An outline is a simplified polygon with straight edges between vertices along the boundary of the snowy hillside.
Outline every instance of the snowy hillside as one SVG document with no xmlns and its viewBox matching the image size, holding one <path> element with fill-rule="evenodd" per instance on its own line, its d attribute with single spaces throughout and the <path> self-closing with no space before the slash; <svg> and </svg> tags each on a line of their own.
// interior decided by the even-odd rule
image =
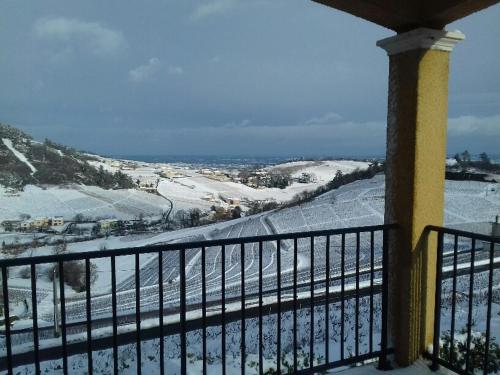
<svg viewBox="0 0 500 375">
<path fill-rule="evenodd" d="M 77 252 L 125 247 L 134 247 L 173 242 L 179 242 L 208 239 L 232 238 L 281 233 L 383 224 L 384 202 L 384 175 L 378 175 L 370 180 L 358 181 L 327 193 L 306 204 L 212 225 L 156 234 L 150 234 L 139 236 L 102 238 L 90 241 L 77 243 L 68 243 L 68 251 Z M 165 201 L 160 197 L 135 191 L 123 191 L 120 199 L 106 191 L 95 188 L 83 188 L 76 193 L 72 190 L 56 189 L 43 191 L 46 200 L 50 197 L 49 203 L 40 209 L 48 209 L 52 205 L 66 209 L 69 215 L 73 209 L 84 209 L 79 205 L 82 201 L 86 206 L 90 195 L 94 201 L 94 205 L 87 208 L 91 212 L 114 212 L 118 215 L 135 215 L 146 210 L 154 211 L 162 208 Z M 464 223 L 492 221 L 500 212 L 500 191 L 497 185 L 478 182 L 466 182 L 446 181 L 446 201 L 445 216 L 447 225 Z M 35 249 L 38 255 L 51 254 L 51 247 Z M 248 273 L 255 272 L 251 255 L 248 260 Z M 275 248 L 270 247 L 269 252 L 271 270 L 273 261 L 272 254 Z M 108 270 L 110 264 L 98 264 L 103 270 Z M 190 252 L 189 259 L 197 257 L 198 251 Z M 288 262 L 288 253 L 281 258 L 284 263 Z M 250 247 L 249 254 L 255 254 L 255 247 Z M 22 285 L 24 281 L 13 281 L 11 283 Z M 144 197 L 150 199 L 148 204 L 144 204 Z M 172 270 L 176 267 L 175 263 L 168 266 Z M 146 264 L 150 257 L 143 257 Z M 31 250 L 26 250 L 25 254 L 32 254 Z M 134 204 L 137 211 L 131 211 Z M 228 272 L 233 268 L 229 263 Z M 307 245 L 303 249 L 307 253 Z"/>
<path fill-rule="evenodd" d="M 339 169 L 343 174 L 353 172 L 356 169 L 364 169 L 368 167 L 369 163 L 363 161 L 341 160 L 328 160 L 324 161 L 298 161 L 286 163 L 267 168 L 268 170 L 289 172 L 294 177 L 300 177 L 301 174 L 305 173 L 312 174 L 321 183 L 325 183 L 333 179 L 333 178 Z"/>
<path fill-rule="evenodd" d="M 71 183 L 99 186 L 105 188 L 129 188 L 134 186 L 130 178 L 120 172 L 112 173 L 97 168 L 88 163 L 93 157 L 70 148 L 47 140 L 40 142 L 34 140 L 30 135 L 10 126 L 0 123 L 0 186 L 8 187 L 15 190 L 22 190 L 27 184 L 42 185 L 59 185 Z"/>
<path fill-rule="evenodd" d="M 379 224 L 383 223 L 385 182 L 383 175 L 377 175 L 374 179 L 358 181 L 322 195 L 313 201 L 300 206 L 271 213 L 268 218 L 279 232 L 295 230 L 309 230 Z M 449 225 L 462 223 L 492 221 L 500 212 L 500 189 L 499 184 L 469 181 L 446 181 L 445 204 L 445 224 Z"/>
<path fill-rule="evenodd" d="M 60 187 L 48 187 L 42 188 L 32 185 L 27 185 L 23 191 L 13 193 L 0 186 L 0 221 L 18 218 L 23 215 L 29 215 L 33 217 L 46 217 L 61 216 L 68 221 L 78 214 L 94 218 L 116 218 L 124 220 L 135 218 L 141 214 L 145 216 L 159 215 L 171 206 L 166 200 L 156 195 L 132 189 L 108 190 L 93 186 L 75 185 Z"/>
</svg>

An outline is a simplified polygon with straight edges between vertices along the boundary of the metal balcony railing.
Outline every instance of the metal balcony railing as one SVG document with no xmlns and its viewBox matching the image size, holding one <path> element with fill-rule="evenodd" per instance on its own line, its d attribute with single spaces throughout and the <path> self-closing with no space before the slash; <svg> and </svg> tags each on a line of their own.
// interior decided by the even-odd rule
<svg viewBox="0 0 500 375">
<path fill-rule="evenodd" d="M 118 374 L 120 349 L 127 346 L 134 349 L 137 374 L 141 374 L 141 354 L 149 339 L 158 342 L 158 373 L 173 373 L 165 364 L 177 360 L 179 374 L 189 373 L 194 361 L 199 360 L 204 374 L 215 364 L 223 372 L 255 373 L 276 372 L 310 373 L 375 359 L 384 367 L 389 350 L 387 346 L 387 245 L 392 226 L 370 226 L 364 227 L 182 243 L 146 247 L 0 260 L 5 324 L 1 333 L 0 369 L 12 374 L 15 368 L 26 365 L 39 374 L 45 361 L 60 361 L 64 374 L 69 372 L 68 358 L 80 355 L 85 358 L 89 375 L 94 371 L 96 352 L 112 349 L 111 371 Z M 31 309 L 32 326 L 20 328 L 12 327 L 12 307 L 20 286 L 9 285 L 8 272 L 19 272 L 19 267 L 29 267 L 29 289 L 24 292 Z M 54 307 L 41 302 L 40 294 L 51 300 L 39 286 L 43 281 L 47 285 L 46 269 L 54 269 L 59 276 L 54 289 Z M 80 262 L 83 284 L 79 293 L 72 292 L 65 281 L 65 268 Z M 100 279 L 109 274 L 109 287 L 92 285 L 95 262 L 102 266 L 97 269 Z"/>
<path fill-rule="evenodd" d="M 438 233 L 437 264 L 434 337 L 432 358 L 434 370 L 441 365 L 457 373 L 466 375 L 496 373 L 500 370 L 500 350 L 497 339 L 492 335 L 493 323 L 495 323 L 498 331 L 498 311 L 493 312 L 493 301 L 497 307 L 500 300 L 498 289 L 500 278 L 500 238 L 456 230 L 437 227 L 427 227 L 430 231 Z"/>
</svg>

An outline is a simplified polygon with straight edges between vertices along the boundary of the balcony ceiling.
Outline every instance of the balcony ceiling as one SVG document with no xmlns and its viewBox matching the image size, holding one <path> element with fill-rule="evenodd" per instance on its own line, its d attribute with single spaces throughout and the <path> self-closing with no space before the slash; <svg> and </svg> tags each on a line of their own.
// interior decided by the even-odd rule
<svg viewBox="0 0 500 375">
<path fill-rule="evenodd" d="M 495 4 L 500 0 L 312 0 L 362 18 L 398 32 L 403 32 L 420 27 L 426 27 L 438 29 L 444 28 L 447 24 Z"/>
</svg>

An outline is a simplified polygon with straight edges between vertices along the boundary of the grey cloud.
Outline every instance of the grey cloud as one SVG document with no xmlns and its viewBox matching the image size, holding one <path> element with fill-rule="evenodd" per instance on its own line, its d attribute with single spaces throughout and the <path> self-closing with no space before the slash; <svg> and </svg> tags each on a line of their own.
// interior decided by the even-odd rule
<svg viewBox="0 0 500 375">
<path fill-rule="evenodd" d="M 149 59 L 147 63 L 141 65 L 133 69 L 128 72 L 129 81 L 138 83 L 143 82 L 149 79 L 153 76 L 160 70 L 161 66 L 161 62 L 158 58 L 154 57 L 154 58 Z"/>
<path fill-rule="evenodd" d="M 33 30 L 36 37 L 42 39 L 59 43 L 63 46 L 63 52 L 69 49 L 78 44 L 93 54 L 103 56 L 112 55 L 124 49 L 127 45 L 126 39 L 121 32 L 107 28 L 96 22 L 86 22 L 76 19 L 72 19 L 61 17 L 53 17 L 51 18 L 43 18 L 39 19 L 35 22 Z"/>
<path fill-rule="evenodd" d="M 191 15 L 192 20 L 196 21 L 216 15 L 223 14 L 227 12 L 233 8 L 239 2 L 236 0 L 209 0 L 211 1 L 206 1 L 202 4 L 196 7 Z"/>
</svg>

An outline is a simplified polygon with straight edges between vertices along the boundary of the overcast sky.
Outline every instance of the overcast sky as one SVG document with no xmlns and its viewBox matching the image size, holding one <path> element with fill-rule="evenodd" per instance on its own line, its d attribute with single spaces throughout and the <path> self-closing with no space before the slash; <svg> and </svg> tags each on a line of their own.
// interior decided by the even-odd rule
<svg viewBox="0 0 500 375">
<path fill-rule="evenodd" d="M 389 30 L 307 0 L 211 0 L 77 1 L 61 0 L 29 1 L 3 0 L 0 4 L 0 121 L 26 130 L 39 139 L 47 138 L 76 147 L 104 154 L 221 155 L 372 155 L 385 153 L 388 59 L 384 51 L 374 46 L 377 40 L 394 34 Z M 467 148 L 473 152 L 500 153 L 500 5 L 495 6 L 448 26 L 449 30 L 460 29 L 468 38 L 456 47 L 451 60 L 448 151 L 452 153 Z"/>
</svg>

